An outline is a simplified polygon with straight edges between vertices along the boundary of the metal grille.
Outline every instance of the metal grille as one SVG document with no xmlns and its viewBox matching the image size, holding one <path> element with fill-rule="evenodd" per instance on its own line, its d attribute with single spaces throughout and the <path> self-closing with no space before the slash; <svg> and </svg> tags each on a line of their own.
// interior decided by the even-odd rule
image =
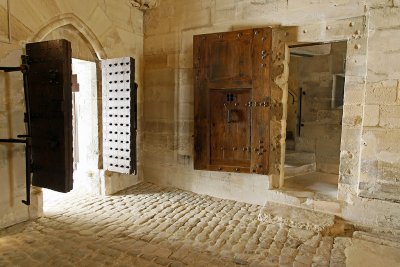
<svg viewBox="0 0 400 267">
<path fill-rule="evenodd" d="M 112 59 L 102 61 L 103 118 L 103 159 L 104 169 L 120 173 L 129 174 L 136 174 L 136 154 L 137 102 L 137 88 L 134 81 L 135 68 L 134 59 L 129 57 Z"/>
</svg>

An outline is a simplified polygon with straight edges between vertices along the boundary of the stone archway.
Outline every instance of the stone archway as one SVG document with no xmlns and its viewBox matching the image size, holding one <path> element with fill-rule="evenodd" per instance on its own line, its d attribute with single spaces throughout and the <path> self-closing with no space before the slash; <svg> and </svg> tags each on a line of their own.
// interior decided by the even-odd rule
<svg viewBox="0 0 400 267">
<path fill-rule="evenodd" d="M 85 40 L 94 50 L 98 60 L 107 58 L 106 52 L 98 39 L 92 30 L 79 18 L 75 15 L 71 13 L 66 13 L 56 16 L 50 20 L 48 24 L 42 28 L 32 37 L 30 41 L 35 42 L 41 41 L 45 39 L 50 33 L 59 28 L 69 25 L 82 35 Z"/>
<path fill-rule="evenodd" d="M 102 165 L 102 139 L 101 96 L 102 92 L 101 85 L 101 60 L 107 58 L 105 51 L 93 31 L 81 20 L 74 14 L 67 13 L 60 15 L 54 17 L 28 41 L 37 42 L 58 39 L 65 39 L 71 42 L 73 59 L 72 64 L 72 68 L 75 74 L 78 74 L 78 82 L 81 86 L 79 92 L 74 94 L 74 111 L 75 116 L 74 125 L 74 139 L 79 141 L 74 144 L 74 151 L 79 151 L 74 156 L 74 186 L 80 191 L 84 191 L 88 193 L 100 194 L 104 193 Z M 81 142 L 84 146 L 78 146 Z M 80 154 L 83 152 L 82 147 L 86 153 Z M 86 136 L 87 140 L 82 140 Z M 87 132 L 84 136 L 83 132 Z"/>
</svg>

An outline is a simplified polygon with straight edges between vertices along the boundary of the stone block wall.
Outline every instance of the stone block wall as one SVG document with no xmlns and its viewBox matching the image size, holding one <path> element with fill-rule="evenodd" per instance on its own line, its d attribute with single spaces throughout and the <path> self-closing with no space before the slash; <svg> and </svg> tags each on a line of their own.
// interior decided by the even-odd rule
<svg viewBox="0 0 400 267">
<path fill-rule="evenodd" d="M 201 193 L 255 203 L 262 204 L 270 187 L 282 185 L 280 171 L 284 156 L 282 149 L 278 149 L 275 155 L 273 171 L 277 175 L 263 176 L 222 173 L 193 170 L 193 92 L 192 55 L 193 35 L 200 34 L 268 26 L 274 26 L 281 30 L 282 35 L 275 40 L 276 57 L 285 57 L 273 67 L 280 73 L 276 78 L 279 85 L 273 93 L 281 106 L 283 117 L 271 125 L 272 131 L 281 135 L 271 135 L 273 144 L 284 144 L 287 93 L 288 57 L 287 45 L 292 43 L 345 41 L 347 45 L 345 99 L 342 121 L 342 135 L 340 149 L 340 164 L 339 199 L 347 203 L 343 209 L 343 217 L 366 223 L 378 223 L 400 226 L 398 223 L 380 218 L 382 211 L 389 212 L 393 218 L 400 218 L 400 213 L 394 210 L 390 202 L 361 198 L 365 193 L 359 189 L 359 184 L 369 192 L 372 184 L 379 191 L 385 190 L 382 183 L 393 185 L 393 192 L 386 188 L 386 193 L 393 198 L 399 184 L 395 177 L 399 177 L 398 164 L 399 150 L 391 143 L 398 136 L 396 105 L 398 105 L 398 74 L 400 70 L 397 32 L 400 12 L 397 1 L 376 1 L 346 0 L 342 1 L 276 0 L 253 1 L 249 0 L 162 0 L 156 9 L 146 12 L 144 19 L 145 34 L 144 43 L 145 70 L 143 167 L 145 179 L 158 183 L 171 185 Z M 376 206 L 367 216 L 357 217 L 353 211 Z"/>
<path fill-rule="evenodd" d="M 395 1 L 395 8 L 389 9 L 374 9 L 370 11 L 368 50 L 368 70 L 363 118 L 363 127 L 361 135 L 361 159 L 359 189 L 360 196 L 379 199 L 400 201 L 400 147 L 399 143 L 400 131 L 400 22 L 399 2 Z"/>
<path fill-rule="evenodd" d="M 156 8 L 147 10 L 143 18 L 142 12 L 131 6 L 132 1 L 116 0 L 71 1 L 57 0 L 40 1 L 10 0 L 11 31 L 0 23 L 0 64 L 18 66 L 24 43 L 46 39 L 55 29 L 71 30 L 93 48 L 97 59 L 127 56 L 135 57 L 137 64 L 137 80 L 139 84 L 139 129 L 138 133 L 139 161 L 139 176 L 118 175 L 106 172 L 103 176 L 106 193 L 112 193 L 132 184 L 144 177 L 149 181 L 175 186 L 199 193 L 263 205 L 270 188 L 283 185 L 282 172 L 286 126 L 286 113 L 289 54 L 288 43 L 347 41 L 345 98 L 340 155 L 339 199 L 344 201 L 342 215 L 347 219 L 365 223 L 400 228 L 400 210 L 397 203 L 399 194 L 399 174 L 400 152 L 396 143 L 400 135 L 398 118 L 400 67 L 398 31 L 400 27 L 400 9 L 398 0 L 351 0 L 329 1 L 289 0 L 160 0 Z M 193 35 L 274 25 L 274 62 L 272 95 L 275 112 L 271 126 L 273 146 L 271 176 L 224 173 L 193 170 L 193 64 L 192 57 Z M 0 173 L 6 174 L 0 181 L 0 228 L 40 215 L 40 190 L 34 190 L 36 204 L 28 208 L 19 203 L 24 195 L 23 153 L 20 147 L 0 145 Z M 21 77 L 16 74 L 0 73 L 0 137 L 12 137 L 24 130 L 22 120 L 23 106 Z M 4 0 L 0 2 L 0 16 L 2 23 L 7 11 Z M 89 55 L 79 44 L 77 58 Z M 8 31 L 13 38 L 8 40 Z"/>
<path fill-rule="evenodd" d="M 139 85 L 139 124 L 142 124 L 142 96 L 143 85 L 142 81 L 143 49 L 143 12 L 132 6 L 129 1 L 119 0 L 68 1 L 58 0 L 41 1 L 19 0 L 11 0 L 8 9 L 6 0 L 0 0 L 0 66 L 19 66 L 25 43 L 59 38 L 63 38 L 72 41 L 73 57 L 81 59 L 95 61 L 105 58 L 132 56 L 137 60 L 136 79 Z M 34 189 L 32 193 L 33 204 L 29 208 L 20 202 L 25 196 L 25 159 L 23 146 L 0 144 L 0 228 L 32 218 L 40 216 L 42 206 L 40 189 Z M 22 79 L 22 75 L 18 73 L 6 74 L 0 71 L 0 138 L 12 138 L 25 132 L 23 120 L 24 106 Z M 141 172 L 139 163 L 139 175 L 133 176 L 127 176 L 101 172 L 101 161 L 95 174 L 102 180 L 104 193 L 112 193 L 125 188 L 136 183 L 140 180 Z M 142 136 L 139 129 L 138 137 L 139 149 Z M 5 21 L 10 14 L 10 29 Z M 101 103 L 100 93 L 97 101 Z M 7 36 L 11 33 L 11 41 Z"/>
</svg>

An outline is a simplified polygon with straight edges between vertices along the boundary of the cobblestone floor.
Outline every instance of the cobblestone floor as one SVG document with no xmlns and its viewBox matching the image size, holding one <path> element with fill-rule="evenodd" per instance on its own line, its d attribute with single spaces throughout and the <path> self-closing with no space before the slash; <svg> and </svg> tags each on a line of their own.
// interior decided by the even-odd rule
<svg viewBox="0 0 400 267">
<path fill-rule="evenodd" d="M 143 183 L 128 190 L 122 194 L 114 196 L 80 196 L 69 194 L 48 206 L 43 218 L 19 226 L 15 229 L 0 232 L 0 266 L 172 266 L 343 266 L 345 261 L 344 250 L 352 238 L 324 236 L 317 232 L 292 228 L 283 225 L 261 222 L 257 219 L 260 206 L 219 199 L 180 190 Z"/>
</svg>

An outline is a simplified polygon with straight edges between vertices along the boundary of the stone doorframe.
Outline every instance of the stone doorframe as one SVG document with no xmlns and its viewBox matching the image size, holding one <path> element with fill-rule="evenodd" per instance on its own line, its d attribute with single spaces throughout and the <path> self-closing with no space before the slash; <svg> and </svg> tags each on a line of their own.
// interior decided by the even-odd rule
<svg viewBox="0 0 400 267">
<path fill-rule="evenodd" d="M 330 43 L 340 41 L 347 41 L 347 47 L 343 114 L 340 156 L 339 187 L 338 199 L 344 199 L 348 193 L 356 194 L 360 172 L 360 154 L 362 123 L 365 89 L 367 70 L 368 21 L 366 16 L 352 18 L 293 27 L 278 27 L 273 29 L 271 92 L 271 125 L 270 178 L 270 188 L 281 188 L 284 183 L 284 167 L 288 88 L 289 66 L 290 57 L 289 46 L 311 43 Z"/>
</svg>

